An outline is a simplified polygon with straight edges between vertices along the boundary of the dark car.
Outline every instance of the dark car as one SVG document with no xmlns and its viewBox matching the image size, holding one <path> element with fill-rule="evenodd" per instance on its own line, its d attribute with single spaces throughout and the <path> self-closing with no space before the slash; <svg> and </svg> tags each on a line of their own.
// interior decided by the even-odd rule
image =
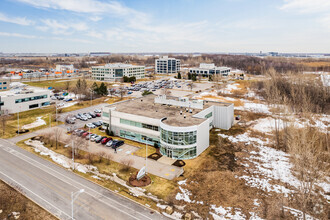
<svg viewBox="0 0 330 220">
<path fill-rule="evenodd" d="M 124 143 L 124 141 L 120 140 L 114 140 L 112 143 L 111 147 L 114 149 L 115 149 L 123 145 Z"/>
<path fill-rule="evenodd" d="M 92 116 L 94 118 L 97 116 L 92 112 L 87 113 Z"/>
<path fill-rule="evenodd" d="M 105 145 L 108 141 L 112 140 L 112 138 L 104 138 L 103 140 L 102 138 L 101 144 Z"/>
<path fill-rule="evenodd" d="M 96 143 L 100 143 L 104 138 L 107 138 L 105 136 L 102 136 L 98 137 L 95 141 Z"/>
<path fill-rule="evenodd" d="M 99 113 L 94 114 L 97 116 L 95 117 L 101 117 L 101 114 Z"/>
</svg>

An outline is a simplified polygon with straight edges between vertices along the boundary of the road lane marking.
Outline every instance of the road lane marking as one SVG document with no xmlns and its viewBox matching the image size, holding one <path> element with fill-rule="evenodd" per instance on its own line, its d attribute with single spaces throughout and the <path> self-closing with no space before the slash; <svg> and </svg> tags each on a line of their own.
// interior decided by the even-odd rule
<svg viewBox="0 0 330 220">
<path fill-rule="evenodd" d="M 21 159 L 29 163 L 37 168 L 43 170 L 39 167 L 38 167 L 33 163 L 27 160 L 29 160 L 31 160 L 36 163 L 37 163 L 46 168 L 68 179 L 73 182 L 78 184 L 86 189 L 88 189 L 93 192 L 100 195 L 101 196 L 99 199 L 104 198 L 116 203 L 121 206 L 126 208 L 148 219 L 152 220 L 153 219 L 129 207 L 122 204 L 111 198 L 105 196 L 97 191 L 93 189 L 92 189 L 86 185 L 84 185 L 79 182 L 74 180 L 47 166 L 32 158 L 27 156 L 20 152 L 9 147 L 6 147 L 0 144 L 0 146 L 8 152 Z M 135 219 L 140 219 L 116 207 L 101 200 L 97 200 L 104 204 L 109 206 L 131 217 Z M 86 191 L 84 192 L 94 198 L 98 199 L 98 198 L 91 194 Z M 73 186 L 73 184 L 63 180 L 64 179 L 60 179 L 62 181 L 68 184 L 69 185 Z M 44 171 L 58 179 L 58 177 L 44 170 Z M 24 158 L 18 156 L 18 154 L 19 154 L 28 159 L 22 159 Z M 7 140 L 2 140 L 5 141 Z"/>
<path fill-rule="evenodd" d="M 27 188 L 25 187 L 21 184 L 16 181 L 7 175 L 0 171 L 0 174 L 6 177 L 13 182 L 17 184 L 21 187 L 23 188 L 29 192 L 36 196 L 40 199 L 42 200 L 54 208 L 61 213 L 65 214 L 67 217 L 71 218 L 71 216 L 58 208 L 54 205 L 50 203 L 50 202 L 36 194 Z"/>
</svg>

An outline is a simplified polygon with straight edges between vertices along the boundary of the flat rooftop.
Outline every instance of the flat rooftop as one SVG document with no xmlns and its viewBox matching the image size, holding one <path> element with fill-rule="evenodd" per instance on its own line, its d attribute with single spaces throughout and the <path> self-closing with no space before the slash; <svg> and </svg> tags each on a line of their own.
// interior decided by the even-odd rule
<svg viewBox="0 0 330 220">
<path fill-rule="evenodd" d="M 25 88 L 24 86 L 24 90 L 20 87 L 21 88 L 12 88 L 8 90 L 4 91 L 0 91 L 0 96 L 3 97 L 9 97 L 13 96 L 26 95 L 28 94 L 33 95 L 34 93 L 45 92 L 50 91 L 45 89 L 37 87 L 26 86 Z M 32 91 L 31 93 L 24 93 L 24 91 Z M 23 93 L 18 93 L 21 92 Z"/>
<path fill-rule="evenodd" d="M 213 102 L 209 101 L 204 101 L 203 109 L 191 109 L 193 113 L 186 112 L 186 108 L 172 105 L 158 104 L 154 103 L 155 95 L 151 94 L 146 96 L 112 104 L 106 107 L 116 107 L 116 111 L 136 115 L 143 116 L 156 119 L 168 118 L 162 123 L 172 126 L 182 127 L 186 127 L 200 124 L 207 119 L 192 117 L 196 114 L 211 106 L 215 105 L 222 106 L 228 106 L 232 103 Z M 167 99 L 174 99 L 178 100 L 178 97 L 167 97 Z M 181 116 L 180 111 L 183 111 Z M 186 118 L 183 118 L 185 114 Z"/>
</svg>

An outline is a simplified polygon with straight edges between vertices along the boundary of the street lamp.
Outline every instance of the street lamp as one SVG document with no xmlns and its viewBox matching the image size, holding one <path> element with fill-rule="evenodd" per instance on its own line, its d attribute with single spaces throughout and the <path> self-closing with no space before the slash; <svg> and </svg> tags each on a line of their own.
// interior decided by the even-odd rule
<svg viewBox="0 0 330 220">
<path fill-rule="evenodd" d="M 75 192 L 71 192 L 71 199 L 72 213 L 72 220 L 74 220 L 74 201 L 76 200 L 79 195 L 80 194 L 84 192 L 84 189 L 80 189 L 79 191 Z"/>
</svg>

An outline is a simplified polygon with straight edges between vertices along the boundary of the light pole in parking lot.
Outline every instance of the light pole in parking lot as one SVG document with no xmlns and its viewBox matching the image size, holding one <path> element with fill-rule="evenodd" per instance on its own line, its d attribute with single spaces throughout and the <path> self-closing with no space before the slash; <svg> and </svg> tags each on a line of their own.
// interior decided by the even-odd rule
<svg viewBox="0 0 330 220">
<path fill-rule="evenodd" d="M 75 170 L 74 161 L 74 142 L 72 138 L 72 147 L 71 145 L 72 149 L 72 160 L 73 164 L 72 165 L 72 169 Z"/>
<path fill-rule="evenodd" d="M 74 220 L 74 202 L 77 198 L 79 195 L 80 194 L 84 192 L 84 189 L 80 189 L 79 191 L 75 192 L 71 192 L 71 199 L 72 213 L 71 212 L 72 216 L 71 215 L 72 219 L 73 220 Z"/>
</svg>

